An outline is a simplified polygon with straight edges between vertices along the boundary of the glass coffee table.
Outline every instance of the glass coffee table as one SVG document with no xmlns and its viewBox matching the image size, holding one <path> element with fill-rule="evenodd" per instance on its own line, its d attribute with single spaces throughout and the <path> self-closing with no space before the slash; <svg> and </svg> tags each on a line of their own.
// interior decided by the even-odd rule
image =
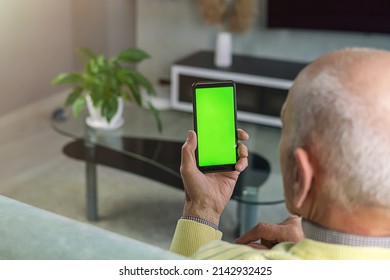
<svg viewBox="0 0 390 280">
<path fill-rule="evenodd" d="M 52 126 L 58 132 L 75 140 L 65 146 L 63 152 L 69 156 L 86 162 L 86 214 L 89 221 L 98 221 L 97 196 L 97 164 L 104 165 L 140 175 L 177 189 L 183 189 L 179 168 L 181 155 L 181 147 L 185 140 L 188 130 L 193 128 L 192 114 L 171 110 L 161 111 L 160 116 L 163 126 L 163 132 L 159 133 L 154 119 L 151 113 L 146 109 L 137 107 L 131 104 L 126 104 L 124 111 L 124 125 L 117 129 L 105 131 L 88 127 L 85 121 L 87 115 L 83 114 L 76 118 L 70 117 L 61 120 L 52 119 Z M 274 132 L 274 129 L 254 124 L 238 122 L 238 127 L 244 129 L 251 135 L 251 139 L 245 143 L 249 150 L 249 166 L 240 176 L 232 196 L 239 204 L 238 209 L 241 217 L 246 217 L 241 222 L 241 231 L 245 231 L 249 227 L 257 222 L 257 206 L 279 204 L 284 202 L 281 182 L 270 180 L 274 177 L 269 160 L 258 153 L 263 149 L 261 141 L 256 141 L 256 136 L 260 137 L 263 141 L 267 141 L 266 133 Z M 276 150 L 271 152 L 264 149 L 264 153 L 275 154 Z"/>
</svg>

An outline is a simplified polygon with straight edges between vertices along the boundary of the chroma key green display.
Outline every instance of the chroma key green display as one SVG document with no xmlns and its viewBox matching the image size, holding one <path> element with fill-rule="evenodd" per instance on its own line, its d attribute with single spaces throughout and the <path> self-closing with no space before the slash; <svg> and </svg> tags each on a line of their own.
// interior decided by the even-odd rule
<svg viewBox="0 0 390 280">
<path fill-rule="evenodd" d="M 206 172 L 227 171 L 235 169 L 235 164 L 237 160 L 236 112 L 236 107 L 235 86 L 234 82 L 229 81 L 227 82 L 212 82 L 196 83 L 193 85 L 194 97 L 194 124 L 197 135 L 198 142 L 197 155 L 197 163 L 200 170 Z"/>
</svg>

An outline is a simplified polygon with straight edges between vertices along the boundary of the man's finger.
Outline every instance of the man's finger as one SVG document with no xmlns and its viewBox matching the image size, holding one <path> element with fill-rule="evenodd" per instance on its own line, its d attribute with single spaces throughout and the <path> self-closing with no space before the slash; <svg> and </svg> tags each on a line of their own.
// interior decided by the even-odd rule
<svg viewBox="0 0 390 280">
<path fill-rule="evenodd" d="M 239 159 L 237 162 L 235 167 L 236 171 L 241 172 L 245 170 L 248 165 L 248 152 L 247 148 L 244 144 L 240 143 L 238 145 L 238 151 Z"/>
<path fill-rule="evenodd" d="M 238 244 L 247 244 L 254 241 L 261 239 L 263 239 L 275 241 L 282 241 L 285 235 L 283 231 L 284 227 L 280 225 L 271 224 L 265 223 L 260 223 L 254 227 L 250 230 L 237 239 L 236 242 Z"/>
<path fill-rule="evenodd" d="M 237 136 L 240 141 L 245 141 L 249 139 L 249 134 L 245 132 L 245 131 L 241 129 L 237 129 Z"/>
<path fill-rule="evenodd" d="M 244 144 L 240 143 L 238 145 L 238 154 L 240 158 L 244 158 L 248 157 L 248 150 L 246 146 Z"/>
<path fill-rule="evenodd" d="M 185 142 L 182 147 L 181 156 L 181 166 L 180 168 L 181 172 L 186 170 L 190 171 L 194 168 L 196 168 L 195 151 L 197 146 L 196 133 L 192 130 L 191 129 L 188 133 L 187 138 Z"/>
</svg>

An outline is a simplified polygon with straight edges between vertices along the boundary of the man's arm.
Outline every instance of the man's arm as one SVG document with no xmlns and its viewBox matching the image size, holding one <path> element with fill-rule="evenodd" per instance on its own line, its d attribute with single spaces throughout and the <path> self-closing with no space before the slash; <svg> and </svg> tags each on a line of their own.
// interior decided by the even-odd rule
<svg viewBox="0 0 390 280">
<path fill-rule="evenodd" d="M 208 173 L 204 174 L 200 172 L 196 165 L 195 151 L 197 146 L 196 133 L 192 130 L 188 132 L 188 137 L 182 148 L 182 154 L 180 171 L 183 179 L 185 194 L 185 200 L 183 214 L 184 219 L 180 219 L 177 226 L 171 247 L 171 251 L 186 255 L 190 255 L 203 245 L 212 240 L 221 239 L 222 233 L 214 228 L 218 226 L 220 217 L 233 192 L 234 187 L 240 173 L 247 167 L 248 163 L 247 159 L 248 153 L 246 146 L 241 143 L 238 144 L 238 149 L 239 159 L 236 164 L 236 170 L 229 172 Z M 238 135 L 238 139 L 243 141 L 248 139 L 249 135 L 241 129 L 237 130 Z M 214 227 L 209 225 L 215 225 Z"/>
<path fill-rule="evenodd" d="M 188 137 L 182 148 L 182 154 L 180 170 L 183 182 L 186 197 L 183 212 L 183 216 L 196 217 L 210 222 L 218 226 L 221 213 L 230 199 L 232 194 L 240 172 L 244 171 L 248 164 L 248 152 L 246 146 L 241 143 L 238 146 L 239 159 L 236 164 L 236 170 L 229 172 L 220 172 L 203 174 L 196 165 L 195 151 L 197 147 L 196 133 L 192 130 L 188 132 Z M 237 130 L 239 140 L 247 140 L 250 136 L 241 129 Z"/>
</svg>

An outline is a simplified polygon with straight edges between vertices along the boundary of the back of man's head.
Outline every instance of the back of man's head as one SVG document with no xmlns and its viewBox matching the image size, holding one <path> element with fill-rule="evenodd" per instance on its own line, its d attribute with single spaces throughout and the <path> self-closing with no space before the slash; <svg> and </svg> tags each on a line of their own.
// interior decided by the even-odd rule
<svg viewBox="0 0 390 280">
<path fill-rule="evenodd" d="M 295 126 L 291 150 L 300 147 L 304 147 L 314 155 L 323 178 L 321 183 L 325 187 L 329 199 L 335 200 L 348 207 L 371 207 L 390 208 L 390 52 L 370 49 L 346 49 L 328 54 L 313 62 L 299 74 L 288 96 L 288 102 L 291 109 L 291 117 Z"/>
</svg>

